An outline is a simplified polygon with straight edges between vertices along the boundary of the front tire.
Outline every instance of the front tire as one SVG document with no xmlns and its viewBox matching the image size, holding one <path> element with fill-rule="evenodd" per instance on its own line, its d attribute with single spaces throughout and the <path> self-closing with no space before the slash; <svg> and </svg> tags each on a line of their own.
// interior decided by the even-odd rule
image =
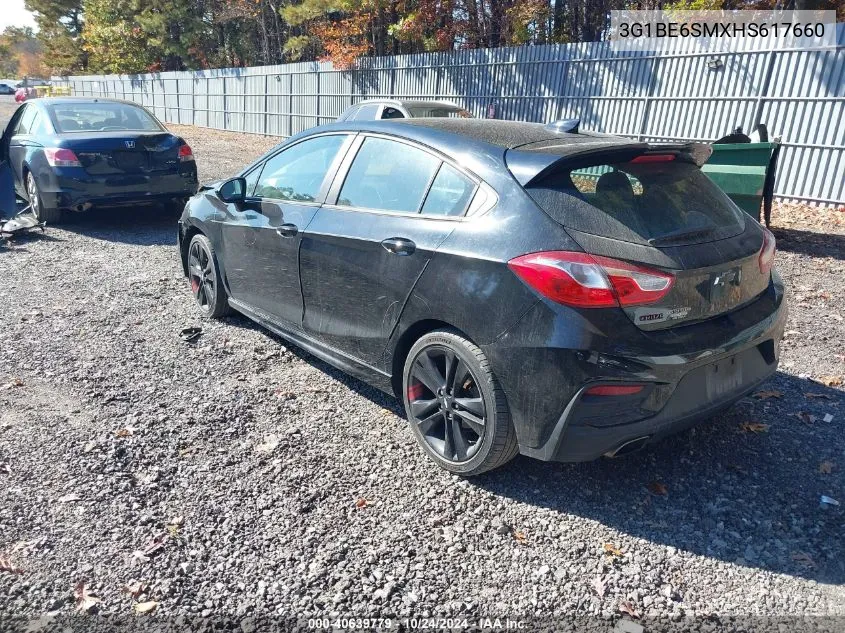
<svg viewBox="0 0 845 633">
<path fill-rule="evenodd" d="M 518 453 L 518 445 L 505 396 L 482 350 L 455 330 L 435 330 L 423 336 L 411 347 L 403 371 L 403 396 L 407 417 L 415 438 L 424 450 L 439 466 L 452 473 L 465 476 L 476 475 L 504 465 Z"/>
<path fill-rule="evenodd" d="M 225 288 L 223 284 L 216 258 L 216 254 L 210 241 L 205 235 L 197 234 L 191 240 L 188 247 L 188 277 L 196 303 L 203 316 L 210 318 L 219 318 L 231 313 Z"/>
<path fill-rule="evenodd" d="M 25 182 L 29 202 L 32 211 L 38 221 L 52 224 L 61 222 L 62 217 L 62 209 L 58 208 L 45 208 L 34 176 L 31 172 L 27 172 Z"/>
</svg>

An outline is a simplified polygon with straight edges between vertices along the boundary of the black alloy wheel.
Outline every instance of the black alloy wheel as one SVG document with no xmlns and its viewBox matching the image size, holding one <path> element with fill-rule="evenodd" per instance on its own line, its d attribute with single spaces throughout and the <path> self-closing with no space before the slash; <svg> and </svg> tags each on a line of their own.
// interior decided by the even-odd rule
<svg viewBox="0 0 845 633">
<path fill-rule="evenodd" d="M 517 453 L 517 444 L 504 396 L 497 384 L 482 350 L 456 332 L 446 330 L 433 332 L 422 337 L 412 348 L 405 366 L 404 379 L 404 395 L 406 411 L 413 433 L 426 452 L 442 467 L 454 473 L 468 475 L 480 473 L 503 464 Z"/>
<path fill-rule="evenodd" d="M 216 262 L 215 254 L 210 242 L 204 235 L 198 234 L 193 237 L 188 248 L 188 276 L 194 298 L 203 315 L 212 318 L 223 316 L 229 312 L 228 302 L 225 291 Z"/>
</svg>

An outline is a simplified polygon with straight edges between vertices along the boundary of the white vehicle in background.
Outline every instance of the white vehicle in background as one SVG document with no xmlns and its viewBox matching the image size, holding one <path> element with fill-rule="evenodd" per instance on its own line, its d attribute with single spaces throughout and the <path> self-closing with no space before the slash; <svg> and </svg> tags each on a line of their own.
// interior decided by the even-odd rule
<svg viewBox="0 0 845 633">
<path fill-rule="evenodd" d="M 393 119 L 431 117 L 473 118 L 472 114 L 467 110 L 453 103 L 445 101 L 419 100 L 370 99 L 362 101 L 347 108 L 336 121 L 359 121 Z"/>
</svg>

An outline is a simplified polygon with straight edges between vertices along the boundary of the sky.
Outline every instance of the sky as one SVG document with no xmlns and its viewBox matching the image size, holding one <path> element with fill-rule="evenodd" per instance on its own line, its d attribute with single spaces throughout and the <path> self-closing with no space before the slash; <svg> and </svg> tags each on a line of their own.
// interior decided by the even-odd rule
<svg viewBox="0 0 845 633">
<path fill-rule="evenodd" d="M 33 15 L 24 8 L 24 0 L 3 0 L 1 4 L 5 5 L 0 13 L 0 33 L 8 26 L 28 26 L 35 27 Z"/>
</svg>

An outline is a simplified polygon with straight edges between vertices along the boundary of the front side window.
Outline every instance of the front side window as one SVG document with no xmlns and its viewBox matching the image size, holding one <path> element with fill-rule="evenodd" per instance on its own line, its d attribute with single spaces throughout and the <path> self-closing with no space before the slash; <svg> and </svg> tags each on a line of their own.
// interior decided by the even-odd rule
<svg viewBox="0 0 845 633">
<path fill-rule="evenodd" d="M 438 158 L 420 149 L 391 140 L 370 137 L 364 141 L 349 170 L 338 198 L 338 205 L 408 213 L 418 212 L 430 183 L 441 162 Z"/>
<path fill-rule="evenodd" d="M 377 112 L 381 106 L 378 104 L 366 104 L 362 105 L 355 115 L 354 120 L 375 120 Z"/>
<path fill-rule="evenodd" d="M 49 106 L 59 133 L 86 132 L 132 131 L 142 131 L 159 132 L 164 130 L 150 113 L 138 106 L 124 103 L 104 102 L 67 102 Z"/>
<path fill-rule="evenodd" d="M 448 164 L 444 163 L 438 173 L 425 200 L 422 210 L 422 214 L 433 215 L 460 216 L 464 214 L 475 187 L 475 183 L 470 179 Z"/>
<path fill-rule="evenodd" d="M 312 202 L 316 201 L 324 179 L 347 136 L 343 135 L 328 135 L 305 140 L 273 156 L 266 162 L 254 187 L 253 196 L 270 199 L 301 202 Z M 249 179 L 247 192 L 250 191 Z"/>
</svg>

